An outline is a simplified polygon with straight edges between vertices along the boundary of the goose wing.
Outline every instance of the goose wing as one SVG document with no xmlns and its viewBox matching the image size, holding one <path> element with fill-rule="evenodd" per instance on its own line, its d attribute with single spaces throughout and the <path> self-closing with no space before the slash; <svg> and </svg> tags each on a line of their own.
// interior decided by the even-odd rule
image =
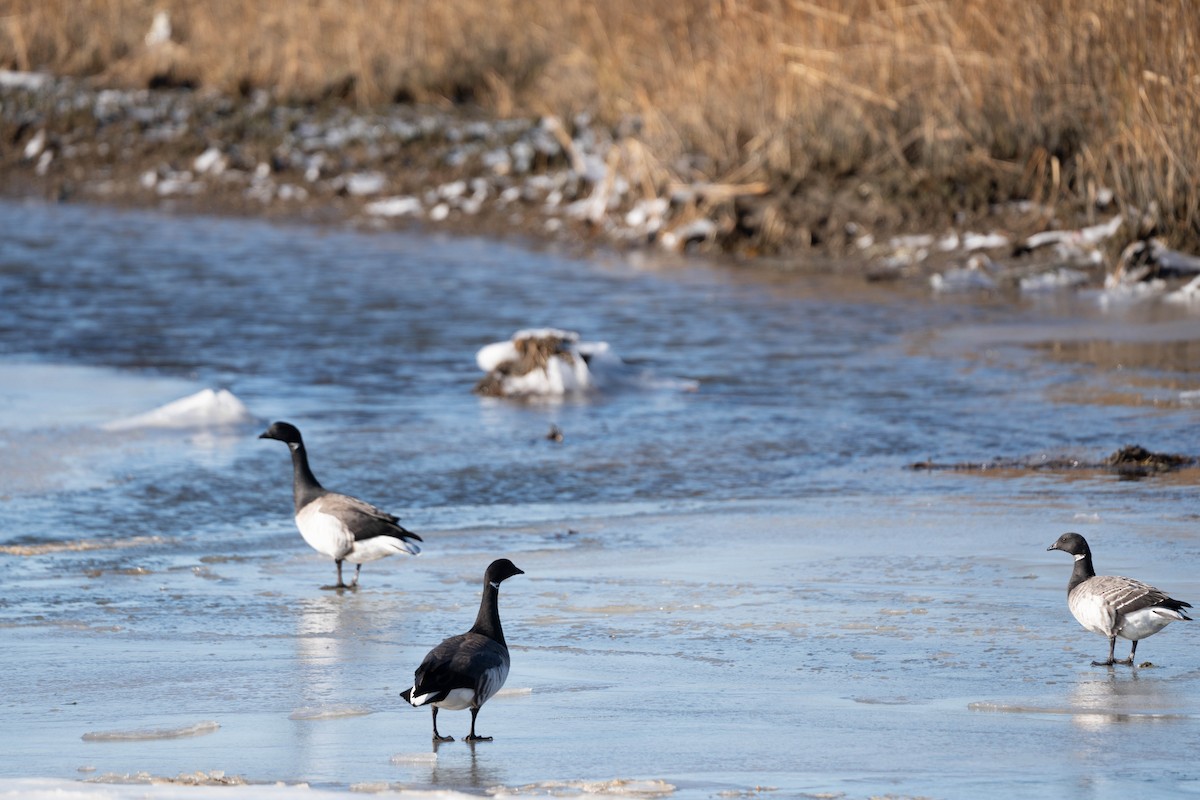
<svg viewBox="0 0 1200 800">
<path fill-rule="evenodd" d="M 412 697 L 425 698 L 423 702 L 437 702 L 458 688 L 474 691 L 474 706 L 480 706 L 500 689 L 507 676 L 510 661 L 507 648 L 494 640 L 477 633 L 467 633 L 447 639 L 428 653 L 416 671 Z"/>
<path fill-rule="evenodd" d="M 1085 583 L 1094 585 L 1094 589 L 1113 610 L 1117 615 L 1124 615 L 1144 609 L 1163 607 L 1178 612 L 1183 608 L 1191 608 L 1190 604 L 1172 598 L 1164 592 L 1143 582 L 1120 576 L 1098 576 Z"/>
<path fill-rule="evenodd" d="M 1120 576 L 1096 576 L 1085 581 L 1073 589 L 1068 598 L 1070 609 L 1078 621 L 1086 628 L 1106 636 L 1112 636 L 1122 627 L 1122 620 L 1141 611 L 1158 609 L 1173 612 L 1170 616 L 1183 619 L 1182 608 L 1190 608 L 1190 604 L 1175 600 L 1160 590 L 1143 582 Z"/>
<path fill-rule="evenodd" d="M 353 537 L 354 541 L 361 541 L 380 536 L 388 536 L 407 541 L 422 541 L 421 537 L 399 525 L 399 518 L 369 503 L 348 495 L 330 492 L 321 498 L 322 511 L 337 517 Z"/>
</svg>

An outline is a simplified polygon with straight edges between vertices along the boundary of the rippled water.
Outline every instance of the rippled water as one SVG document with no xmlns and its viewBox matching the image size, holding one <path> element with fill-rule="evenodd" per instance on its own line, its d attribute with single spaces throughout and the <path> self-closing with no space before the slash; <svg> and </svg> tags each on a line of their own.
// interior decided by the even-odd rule
<svg viewBox="0 0 1200 800">
<path fill-rule="evenodd" d="M 308 781 L 334 789 L 395 787 L 551 792 L 558 781 L 663 781 L 678 797 L 865 795 L 1108 797 L 1200 791 L 1189 754 L 1200 741 L 1200 661 L 1188 623 L 1174 625 L 1139 648 L 1159 668 L 1111 671 L 1087 666 L 1107 645 L 1070 619 L 1063 597 L 1070 559 L 1043 550 L 1064 529 L 1079 528 L 1094 544 L 1098 568 L 1142 576 L 1183 599 L 1200 600 L 1197 471 L 1133 482 L 1100 472 L 984 475 L 906 470 L 912 462 L 1067 456 L 1096 461 L 1125 444 L 1199 455 L 1200 315 L 1158 306 L 1102 311 L 1091 297 L 1054 300 L 931 299 L 924 291 L 611 255 L 588 260 L 491 241 L 346 231 L 73 207 L 0 203 L 0 557 L 3 561 L 1 706 L 8 713 L 0 778 L 221 771 L 259 781 Z M 396 696 L 429 646 L 471 624 L 482 567 L 504 554 L 528 573 L 505 584 L 501 604 L 515 659 L 508 689 L 479 715 L 495 743 L 430 750 L 428 712 L 404 708 Z M 428 540 L 421 557 L 368 563 L 357 594 L 322 593 L 334 567 L 303 544 L 291 523 L 288 451 L 255 435 L 273 418 L 301 426 L 319 479 L 391 509 Z M 666 385 L 556 403 L 476 398 L 474 351 L 521 328 L 549 325 L 577 330 L 656 376 L 699 381 L 694 393 Z M 229 388 L 260 422 L 219 428 L 106 430 L 101 426 L 206 388 Z M 606 793 L 668 792 L 658 783 L 604 783 Z M 468 716 L 446 712 L 444 729 L 465 734 Z"/>
</svg>

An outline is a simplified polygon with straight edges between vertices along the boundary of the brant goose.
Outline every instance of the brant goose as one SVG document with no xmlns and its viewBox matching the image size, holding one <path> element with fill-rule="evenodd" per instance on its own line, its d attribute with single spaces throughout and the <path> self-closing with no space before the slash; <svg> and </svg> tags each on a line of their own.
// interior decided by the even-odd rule
<svg viewBox="0 0 1200 800">
<path fill-rule="evenodd" d="M 476 717 L 482 705 L 502 687 L 509 671 L 510 659 L 498 612 L 498 592 L 501 581 L 524 572 L 507 559 L 500 559 L 491 563 L 485 573 L 482 599 L 474 626 L 466 633 L 446 639 L 429 652 L 415 672 L 414 686 L 401 693 L 401 697 L 415 707 L 432 705 L 433 737 L 434 742 L 453 742 L 453 737 L 439 735 L 436 722 L 439 707 L 449 710 L 471 709 L 471 730 L 465 742 L 491 741 L 492 737 L 477 736 L 475 732 Z"/>
<path fill-rule="evenodd" d="M 362 563 L 398 553 L 416 554 L 421 551 L 415 541 L 422 541 L 421 537 L 398 524 L 398 518 L 355 497 L 325 490 L 310 471 L 305 447 L 298 428 L 286 422 L 275 422 L 258 438 L 282 440 L 289 446 L 292 456 L 294 477 L 293 484 L 296 524 L 306 542 L 316 550 L 335 559 L 337 570 L 337 584 L 331 589 L 356 588 Z M 357 565 L 353 582 L 348 586 L 343 582 L 342 571 L 343 560 Z"/>
<path fill-rule="evenodd" d="M 1158 589 L 1130 578 L 1114 576 L 1097 576 L 1093 567 L 1091 550 L 1084 537 L 1077 533 L 1069 532 L 1059 537 L 1047 550 L 1060 550 L 1074 555 L 1075 563 L 1068 585 L 1068 605 L 1072 614 L 1083 627 L 1108 638 L 1110 647 L 1107 662 L 1091 662 L 1097 666 L 1110 666 L 1116 663 L 1133 665 L 1138 641 L 1157 632 L 1174 620 L 1191 620 L 1182 610 L 1191 607 L 1189 603 L 1173 599 Z M 1119 663 L 1114 659 L 1116 636 L 1132 640 L 1129 658 Z"/>
</svg>

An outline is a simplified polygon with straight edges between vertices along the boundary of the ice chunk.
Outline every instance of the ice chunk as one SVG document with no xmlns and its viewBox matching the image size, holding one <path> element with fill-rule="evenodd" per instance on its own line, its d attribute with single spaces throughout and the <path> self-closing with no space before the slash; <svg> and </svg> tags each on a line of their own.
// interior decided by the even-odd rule
<svg viewBox="0 0 1200 800">
<path fill-rule="evenodd" d="M 555 781 L 546 781 L 503 790 L 502 794 L 511 794 L 562 795 L 568 793 L 578 793 L 588 795 L 610 795 L 636 797 L 663 797 L 675 792 L 675 786 L 662 780 L 611 779 L 599 781 L 577 780 Z"/>
<path fill-rule="evenodd" d="M 437 752 L 420 752 L 418 753 L 397 753 L 390 758 L 390 762 L 394 765 L 407 765 L 436 764 L 437 760 Z"/>
<path fill-rule="evenodd" d="M 419 216 L 422 211 L 422 204 L 419 198 L 412 196 L 397 196 L 368 203 L 364 209 L 367 214 L 384 217 Z"/>
<path fill-rule="evenodd" d="M 998 233 L 981 234 L 968 232 L 962 236 L 960 244 L 961 249 L 969 252 L 984 249 L 1008 248 L 1011 244 L 1009 237 Z"/>
<path fill-rule="evenodd" d="M 706 218 L 698 218 L 688 223 L 681 225 L 673 230 L 664 232 L 660 240 L 660 244 L 664 249 L 674 251 L 682 250 L 690 244 L 709 241 L 715 238 L 718 232 L 716 223 Z"/>
<path fill-rule="evenodd" d="M 171 41 L 172 33 L 172 27 L 169 14 L 166 10 L 158 10 L 153 18 L 151 26 L 143 38 L 146 46 L 151 48 L 161 46 Z"/>
<path fill-rule="evenodd" d="M 348 176 L 345 181 L 346 192 L 352 196 L 366 196 L 380 193 L 386 187 L 386 176 L 379 172 L 366 172 L 362 173 L 354 173 Z"/>
<path fill-rule="evenodd" d="M 1124 217 L 1118 213 L 1107 222 L 1076 230 L 1054 230 L 1033 234 L 1024 241 L 1023 248 L 1027 250 L 1032 250 L 1048 245 L 1067 245 L 1074 249 L 1080 249 L 1098 244 L 1116 235 L 1124 221 Z"/>
<path fill-rule="evenodd" d="M 931 285 L 934 291 L 940 293 L 984 290 L 989 291 L 997 288 L 997 282 L 987 273 L 986 269 L 991 263 L 986 257 L 972 256 L 968 261 L 965 267 L 949 269 L 942 273 L 932 275 L 930 279 Z"/>
<path fill-rule="evenodd" d="M 332 705 L 330 706 L 307 707 L 296 709 L 289 715 L 289 719 L 311 721 L 343 718 L 373 714 L 373 710 L 364 706 L 340 705 Z"/>
<path fill-rule="evenodd" d="M 1166 283 L 1159 279 L 1135 283 L 1124 283 L 1117 281 L 1110 275 L 1106 280 L 1106 285 L 1098 294 L 1098 303 L 1101 308 L 1120 308 L 1158 298 L 1166 292 Z"/>
<path fill-rule="evenodd" d="M 214 390 L 210 388 L 172 402 L 151 411 L 131 417 L 106 423 L 101 427 L 105 430 L 116 431 L 143 428 L 186 428 L 228 426 L 252 422 L 256 420 L 241 400 L 226 389 Z"/>
<path fill-rule="evenodd" d="M 227 167 L 227 161 L 219 148 L 214 146 L 210 146 L 193 160 L 193 167 L 197 173 L 219 175 L 224 172 Z"/>
<path fill-rule="evenodd" d="M 27 143 L 23 151 L 23 157 L 27 160 L 32 160 L 42 154 L 46 143 L 46 133 L 45 129 L 40 129 Z"/>
<path fill-rule="evenodd" d="M 1025 293 L 1052 291 L 1079 286 L 1088 281 L 1088 275 L 1081 271 L 1064 267 L 1056 270 L 1022 278 L 1020 282 L 1020 290 Z"/>
<path fill-rule="evenodd" d="M 180 727 L 89 732 L 82 735 L 83 741 L 109 741 L 113 742 L 130 741 L 139 741 L 191 737 L 205 735 L 216 732 L 220 727 L 219 723 L 212 721 L 203 721 L 194 724 Z"/>
<path fill-rule="evenodd" d="M 7 70 L 0 70 L 0 87 L 20 89 L 31 91 L 43 89 L 53 81 L 53 76 L 47 73 L 27 72 Z"/>
<path fill-rule="evenodd" d="M 287 784 L 280 781 L 272 784 L 250 783 L 240 776 L 225 774 L 218 770 L 182 774 L 174 777 L 141 772 L 129 774 L 107 774 L 83 781 L 54 778 L 0 778 L 0 800 L 196 800 L 200 798 L 226 800 L 345 800 L 347 793 L 344 789 L 335 790 L 315 788 L 305 783 Z M 406 796 L 436 798 L 442 800 L 477 800 L 478 796 L 449 790 L 441 790 L 434 792 L 405 792 Z M 359 784 L 352 784 L 349 791 L 354 792 Z"/>
<path fill-rule="evenodd" d="M 1187 304 L 1200 303 L 1200 276 L 1198 276 L 1185 285 L 1166 295 L 1164 300 L 1169 302 Z"/>
</svg>

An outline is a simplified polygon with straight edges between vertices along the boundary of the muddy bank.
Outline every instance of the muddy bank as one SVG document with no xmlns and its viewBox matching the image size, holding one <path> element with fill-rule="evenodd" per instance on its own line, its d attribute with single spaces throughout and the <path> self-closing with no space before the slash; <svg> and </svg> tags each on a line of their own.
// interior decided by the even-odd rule
<svg viewBox="0 0 1200 800">
<path fill-rule="evenodd" d="M 1035 457 L 1015 458 L 998 457 L 986 462 L 939 462 L 929 459 L 911 464 L 910 469 L 918 471 L 961 471 L 972 472 L 995 471 L 1008 473 L 1017 472 L 1107 472 L 1126 478 L 1137 478 L 1148 477 L 1200 465 L 1198 457 L 1177 454 L 1153 452 L 1139 445 L 1127 445 L 1098 462 L 1067 456 L 1055 456 L 1041 455 Z"/>
<path fill-rule="evenodd" d="M 1165 274 L 1155 266 L 1168 254 L 1166 275 L 1182 286 L 1200 270 L 1200 261 L 1167 250 L 1149 238 L 1153 224 L 1114 208 L 1110 193 L 1098 192 L 1094 207 L 1066 221 L 1054 209 L 1033 203 L 1011 203 L 971 215 L 947 209 L 945 222 L 923 220 L 934 232 L 911 232 L 914 219 L 903 197 L 849 178 L 841 184 L 776 185 L 759 181 L 719 184 L 673 178 L 699 172 L 687 164 L 662 164 L 640 138 L 636 118 L 614 129 L 595 124 L 587 116 L 495 119 L 468 110 L 395 104 L 372 110 L 355 110 L 335 100 L 309 105 L 282 105 L 264 91 L 241 97 L 188 89 L 115 90 L 37 73 L 2 72 L 0 87 L 0 191 L 9 196 L 160 207 L 177 211 L 289 218 L 379 228 L 417 226 L 461 232 L 682 253 L 716 253 L 785 270 L 838 271 L 877 281 L 927 281 L 935 291 L 1025 292 L 1154 282 Z"/>
</svg>

